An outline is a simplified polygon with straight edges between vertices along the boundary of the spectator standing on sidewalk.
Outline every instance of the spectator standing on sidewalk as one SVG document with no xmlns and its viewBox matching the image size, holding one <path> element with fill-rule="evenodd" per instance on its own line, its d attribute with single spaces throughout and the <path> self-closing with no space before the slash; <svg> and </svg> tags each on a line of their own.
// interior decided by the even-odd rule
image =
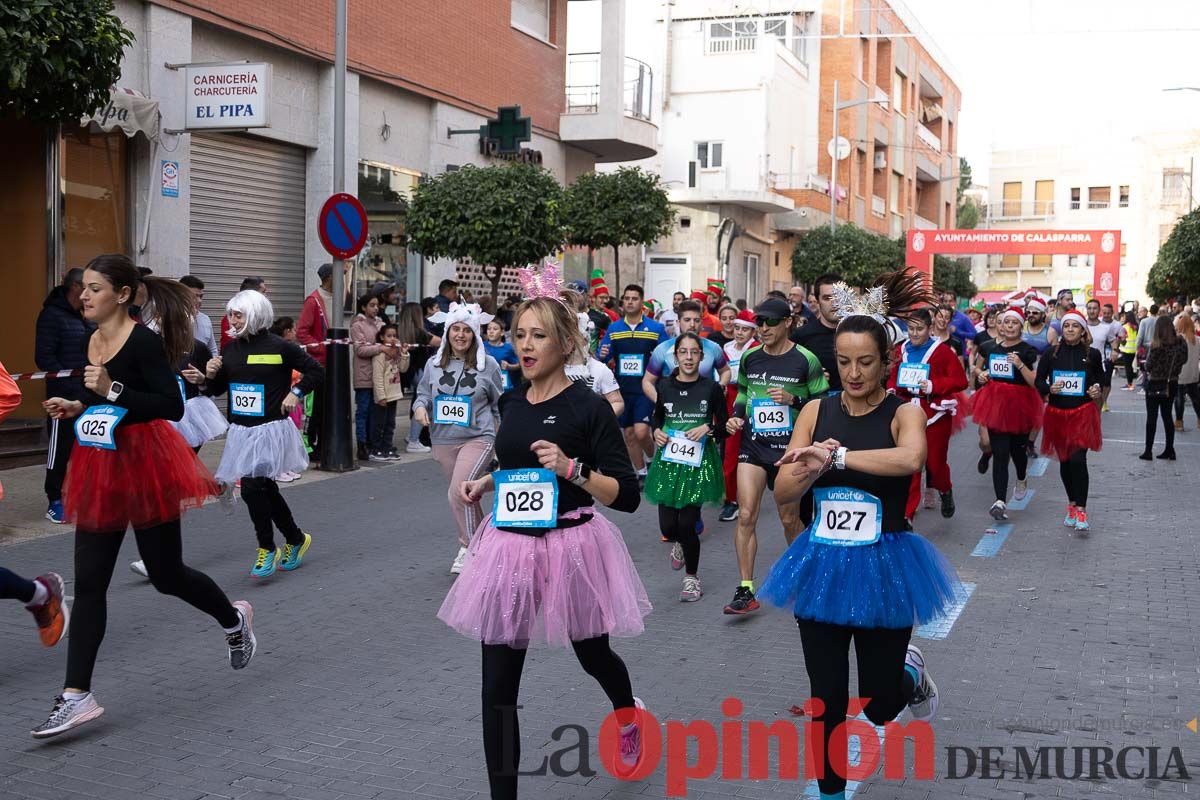
<svg viewBox="0 0 1200 800">
<path fill-rule="evenodd" d="M 329 261 L 318 267 L 317 274 L 320 284 L 304 301 L 296 332 L 298 341 L 323 369 L 326 365 L 326 350 L 324 345 L 319 343 L 325 340 L 332 315 L 332 285 L 333 265 Z M 314 462 L 321 460 L 322 444 L 319 439 L 324 415 L 324 389 L 314 393 L 307 437 L 312 451 L 311 457 Z"/>
<path fill-rule="evenodd" d="M 399 459 L 399 454 L 393 444 L 397 403 L 403 397 L 402 376 L 409 368 L 410 358 L 407 345 L 400 344 L 397 335 L 397 327 L 393 324 L 383 324 L 376 337 L 382 349 L 372 360 L 373 399 L 371 432 L 373 437 L 372 448 L 369 457 L 371 461 L 394 461 Z"/>
<path fill-rule="evenodd" d="M 383 351 L 378 341 L 378 334 L 384 323 L 379 317 L 380 301 L 374 294 L 364 294 L 357 302 L 358 313 L 352 323 L 350 331 L 354 355 L 353 364 L 353 381 L 355 400 L 355 419 L 358 461 L 368 461 L 370 454 L 370 444 L 374 438 L 371 434 L 372 407 L 374 400 L 374 386 L 372 374 L 372 359 Z"/>
<path fill-rule="evenodd" d="M 36 322 L 35 363 L 40 370 L 53 371 L 80 369 L 86 366 L 86 341 L 91 325 L 85 321 L 82 313 L 83 269 L 73 268 L 67 271 L 61 284 L 53 289 L 45 300 Z M 62 489 L 69 457 L 75 442 L 74 426 L 70 420 L 65 421 L 48 417 L 49 444 L 44 487 L 48 503 L 46 518 L 57 525 L 66 522 L 62 501 Z M 46 382 L 46 396 L 77 400 L 83 395 L 82 377 L 48 378 Z"/>
<path fill-rule="evenodd" d="M 403 385 L 415 393 L 415 388 L 422 375 L 426 364 L 434 351 L 441 344 L 441 338 L 430 333 L 426 326 L 426 316 L 421 304 L 411 302 L 404 305 L 401 312 L 398 327 L 399 341 L 410 347 L 410 365 L 403 377 Z M 425 442 L 430 437 L 427 428 L 414 420 L 410 409 L 410 427 L 406 442 L 406 453 L 429 453 L 432 449 Z"/>
</svg>

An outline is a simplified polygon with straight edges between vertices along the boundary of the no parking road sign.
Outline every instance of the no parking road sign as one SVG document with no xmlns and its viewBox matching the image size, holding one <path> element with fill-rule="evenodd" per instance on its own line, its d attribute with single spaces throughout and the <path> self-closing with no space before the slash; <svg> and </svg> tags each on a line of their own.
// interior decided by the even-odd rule
<svg viewBox="0 0 1200 800">
<path fill-rule="evenodd" d="M 363 207 L 356 197 L 346 193 L 338 193 L 331 196 L 324 204 L 320 212 L 318 223 L 318 232 L 320 240 L 327 252 L 339 259 L 349 259 L 358 254 L 364 245 L 367 237 L 367 217 Z"/>
</svg>

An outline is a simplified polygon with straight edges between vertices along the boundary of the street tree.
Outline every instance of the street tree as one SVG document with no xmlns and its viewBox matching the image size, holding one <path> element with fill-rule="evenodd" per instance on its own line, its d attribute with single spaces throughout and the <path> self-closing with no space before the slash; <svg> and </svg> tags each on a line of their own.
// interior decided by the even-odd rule
<svg viewBox="0 0 1200 800">
<path fill-rule="evenodd" d="M 956 224 L 959 229 L 973 229 L 977 227 L 979 220 L 980 212 L 979 208 L 973 200 L 965 195 L 965 191 L 972 185 L 972 169 L 966 158 L 959 156 L 959 179 L 956 194 Z"/>
<path fill-rule="evenodd" d="M 623 167 L 612 173 L 584 173 L 566 191 L 565 216 L 568 243 L 593 249 L 611 247 L 614 254 L 614 279 L 616 292 L 622 291 L 619 256 L 621 246 L 651 245 L 671 232 L 676 215 L 658 176 L 636 167 Z"/>
<path fill-rule="evenodd" d="M 417 185 L 405 218 L 407 233 L 411 246 L 429 258 L 469 259 L 480 266 L 491 285 L 491 296 L 496 302 L 503 270 L 538 262 L 561 246 L 564 240 L 562 188 L 549 171 L 532 164 L 511 163 L 485 167 L 468 166 L 439 175 Z"/>
<path fill-rule="evenodd" d="M 894 269 L 903 262 L 903 250 L 894 240 L 873 234 L 852 224 L 839 225 L 835 233 L 823 225 L 800 235 L 793 251 L 792 270 L 794 278 L 801 283 L 810 284 L 822 274 L 832 272 L 840 275 L 851 286 L 873 286 L 880 275 Z"/>
<path fill-rule="evenodd" d="M 122 50 L 133 42 L 134 36 L 115 14 L 112 0 L 20 0 L 14 3 L 0 3 L 0 116 L 23 119 L 39 123 L 77 122 L 108 102 L 110 88 L 120 77 Z"/>
<path fill-rule="evenodd" d="M 1160 248 L 1156 260 L 1149 273 L 1146 288 L 1147 293 L 1157 301 L 1183 294 L 1190 298 L 1200 296 L 1200 208 L 1180 218 L 1170 235 Z"/>
</svg>

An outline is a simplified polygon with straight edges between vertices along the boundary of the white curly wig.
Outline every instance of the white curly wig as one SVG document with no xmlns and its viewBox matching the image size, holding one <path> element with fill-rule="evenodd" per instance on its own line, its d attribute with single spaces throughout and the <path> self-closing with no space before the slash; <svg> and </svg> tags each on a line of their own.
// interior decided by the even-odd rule
<svg viewBox="0 0 1200 800">
<path fill-rule="evenodd" d="M 227 304 L 226 309 L 227 313 L 235 311 L 243 315 L 246 324 L 240 329 L 236 330 L 230 325 L 229 334 L 235 338 L 243 338 L 267 330 L 274 321 L 273 307 L 266 295 L 256 290 L 243 290 L 234 295 Z"/>
</svg>

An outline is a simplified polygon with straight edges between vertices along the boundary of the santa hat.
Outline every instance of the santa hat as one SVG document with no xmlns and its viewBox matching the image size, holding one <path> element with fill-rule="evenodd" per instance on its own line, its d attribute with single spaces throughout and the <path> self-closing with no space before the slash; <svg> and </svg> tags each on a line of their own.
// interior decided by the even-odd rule
<svg viewBox="0 0 1200 800">
<path fill-rule="evenodd" d="M 752 328 L 758 328 L 754 314 L 750 310 L 746 309 L 739 312 L 736 317 L 733 323 L 736 326 L 740 326 Z"/>
<path fill-rule="evenodd" d="M 697 300 L 704 304 L 707 300 L 707 295 L 704 291 L 696 290 L 689 295 L 689 299 Z"/>
<path fill-rule="evenodd" d="M 1010 317 L 1016 318 L 1019 322 L 1024 323 L 1025 319 L 1024 312 L 1018 307 L 1010 306 L 999 315 L 1001 320 Z"/>
<path fill-rule="evenodd" d="M 606 286 L 605 282 L 603 269 L 597 268 L 592 271 L 590 279 L 590 285 L 592 296 L 611 294 Z"/>
<path fill-rule="evenodd" d="M 1038 311 L 1044 313 L 1047 311 L 1047 307 L 1046 303 L 1036 296 L 1032 296 L 1027 299 L 1025 311 Z"/>
<path fill-rule="evenodd" d="M 719 297 L 724 295 L 726 290 L 726 284 L 724 279 L 718 278 L 707 278 L 707 293 L 716 295 Z"/>
<path fill-rule="evenodd" d="M 449 328 L 456 323 L 464 323 L 471 329 L 475 337 L 477 345 L 476 352 L 476 369 L 482 371 L 485 365 L 486 353 L 480 333 L 480 328 L 492 320 L 494 315 L 483 312 L 478 304 L 462 304 L 452 301 L 447 312 L 439 311 L 429 318 L 432 323 L 444 325 L 444 332 L 435 358 L 440 360 L 449 339 Z"/>
<path fill-rule="evenodd" d="M 1064 314 L 1060 321 L 1062 323 L 1069 321 L 1075 322 L 1082 326 L 1086 329 L 1088 326 L 1087 321 L 1083 314 L 1076 309 L 1072 309 Z"/>
</svg>

